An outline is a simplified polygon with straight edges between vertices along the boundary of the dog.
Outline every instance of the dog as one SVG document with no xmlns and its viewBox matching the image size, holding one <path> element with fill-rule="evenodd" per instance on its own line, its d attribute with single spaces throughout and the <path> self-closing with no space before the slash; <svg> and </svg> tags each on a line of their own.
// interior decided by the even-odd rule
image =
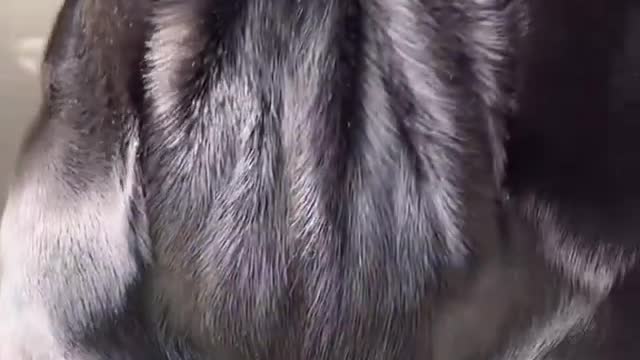
<svg viewBox="0 0 640 360">
<path fill-rule="evenodd" d="M 430 360 L 637 359 L 640 353 L 634 334 L 640 327 L 636 303 L 640 191 L 640 163 L 636 162 L 640 85 L 640 6 L 631 0 L 557 0 L 322 0 L 225 1 L 215 0 L 65 0 L 53 28 L 42 66 L 42 102 L 35 125 L 25 140 L 9 193 L 0 231 L 0 359 L 333 360 Z"/>
</svg>

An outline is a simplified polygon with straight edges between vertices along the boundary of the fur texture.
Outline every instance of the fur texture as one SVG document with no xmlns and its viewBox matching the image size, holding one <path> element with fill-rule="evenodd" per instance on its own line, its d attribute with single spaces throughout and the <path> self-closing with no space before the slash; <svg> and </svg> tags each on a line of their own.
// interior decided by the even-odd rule
<svg viewBox="0 0 640 360">
<path fill-rule="evenodd" d="M 44 64 L 43 103 L 39 121 L 25 146 L 5 211 L 0 241 L 0 316 L 0 359 L 261 359 L 357 360 L 607 358 L 615 342 L 632 360 L 640 354 L 630 341 L 616 343 L 614 336 L 636 323 L 617 314 L 629 305 L 618 299 L 629 296 L 637 257 L 635 210 L 640 169 L 631 159 L 610 167 L 611 159 L 630 159 L 636 148 L 626 133 L 636 129 L 637 81 L 623 77 L 640 71 L 635 22 L 640 16 L 632 0 L 610 3 L 604 0 L 541 2 L 522 0 L 275 0 L 271 1 L 169 0 L 66 0 L 52 34 Z M 594 102 L 579 105 L 579 88 Z M 576 54 L 592 55 L 576 66 Z M 569 136 L 574 136 L 575 150 L 566 146 Z"/>
<path fill-rule="evenodd" d="M 506 11 L 493 4 L 386 2 L 289 2 L 225 4 L 208 1 L 171 2 L 160 2 L 154 13 L 154 31 L 150 41 L 148 86 L 152 116 L 143 132 L 145 147 L 144 170 L 154 176 L 146 188 L 155 195 L 149 203 L 152 236 L 158 243 L 158 264 L 188 287 L 163 290 L 161 302 L 168 308 L 168 323 L 185 318 L 187 327 L 203 328 L 203 342 L 212 337 L 247 351 L 252 358 L 305 358 L 400 359 L 416 357 L 416 346 L 426 338 L 429 300 L 439 283 L 439 272 L 468 261 L 467 229 L 469 205 L 491 209 L 496 196 L 497 167 L 492 169 L 492 142 L 499 138 L 499 115 L 506 97 L 500 83 L 503 53 L 508 47 Z M 279 354 L 282 341 L 295 333 L 300 337 L 288 346 L 293 353 Z M 173 314 L 171 308 L 187 301 L 190 314 Z M 373 339 L 360 345 L 352 340 L 360 338 Z"/>
<path fill-rule="evenodd" d="M 109 334 L 114 326 L 128 324 L 135 333 L 134 299 L 144 266 L 150 261 L 150 243 L 146 234 L 146 213 L 140 186 L 140 176 L 137 158 L 139 143 L 137 121 L 142 84 L 138 80 L 144 42 L 142 16 L 147 12 L 137 4 L 67 1 L 61 11 L 54 29 L 44 61 L 43 90 L 44 98 L 38 121 L 25 145 L 5 210 L 1 232 L 2 275 L 0 294 L 3 336 L 0 352 L 1 359 L 97 358 L 83 344 L 90 342 L 105 347 L 104 357 L 136 358 L 136 350 L 122 351 L 126 337 Z"/>
<path fill-rule="evenodd" d="M 637 236 L 638 224 L 636 202 L 640 195 L 636 185 L 640 179 L 640 170 L 635 164 L 635 141 L 631 135 L 640 129 L 635 119 L 640 98 L 637 94 L 637 81 L 631 77 L 637 74 L 640 58 L 639 48 L 632 43 L 640 36 L 636 24 L 640 8 L 631 2 L 624 1 L 612 3 L 591 0 L 578 9 L 577 1 L 564 1 L 548 6 L 532 5 L 530 19 L 539 26 L 531 33 L 521 55 L 521 82 L 518 118 L 510 123 L 511 140 L 508 144 L 510 174 L 507 186 L 531 221 L 538 223 L 549 257 L 563 257 L 555 260 L 577 281 L 592 281 L 575 277 L 591 277 L 596 268 L 613 273 L 601 284 L 588 286 L 608 288 L 617 275 L 622 274 L 634 263 L 638 247 Z M 586 31 L 600 34 L 594 38 L 582 36 Z M 580 63 L 574 60 L 583 54 L 589 57 Z M 601 18 L 592 15 L 598 13 L 607 14 Z M 547 90 L 549 96 L 537 96 Z"/>
</svg>

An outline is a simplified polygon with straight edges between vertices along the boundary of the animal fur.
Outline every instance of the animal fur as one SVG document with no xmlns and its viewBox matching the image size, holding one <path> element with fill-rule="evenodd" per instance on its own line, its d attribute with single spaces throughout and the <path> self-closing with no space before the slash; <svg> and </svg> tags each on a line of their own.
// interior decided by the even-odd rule
<svg viewBox="0 0 640 360">
<path fill-rule="evenodd" d="M 616 359 L 636 359 L 640 349 L 619 335 L 636 324 L 622 299 L 632 292 L 637 254 L 635 210 L 640 167 L 631 161 L 635 148 L 628 134 L 637 129 L 635 82 L 623 76 L 640 71 L 637 21 L 640 9 L 630 0 L 563 0 L 550 4 L 526 0 L 373 0 L 367 1 L 67 0 L 57 17 L 43 65 L 43 102 L 37 123 L 25 144 L 7 204 L 0 239 L 0 316 L 0 359 L 180 359 L 336 360 L 609 358 L 614 347 L 627 349 Z M 576 65 L 576 54 L 592 55 Z M 611 159 L 630 159 L 610 168 Z M 575 150 L 565 145 L 574 136 Z M 589 34 L 605 34 L 590 42 Z"/>
</svg>

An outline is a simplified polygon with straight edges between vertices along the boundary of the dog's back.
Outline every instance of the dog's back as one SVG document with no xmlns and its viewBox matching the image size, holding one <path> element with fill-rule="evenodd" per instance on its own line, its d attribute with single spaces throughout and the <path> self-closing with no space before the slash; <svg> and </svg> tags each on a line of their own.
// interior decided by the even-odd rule
<svg viewBox="0 0 640 360">
<path fill-rule="evenodd" d="M 633 1 L 559 1 L 551 5 L 522 0 L 338 1 L 67 1 L 61 12 L 45 59 L 45 99 L 39 122 L 26 146 L 2 227 L 0 308 L 11 321 L 0 325 L 9 340 L 0 346 L 0 356 L 22 359 L 42 353 L 73 359 L 378 359 L 566 359 L 635 358 L 639 353 L 624 332 L 637 327 L 629 301 L 634 277 L 615 287 L 635 265 L 637 223 L 634 214 L 640 166 L 632 160 L 636 147 L 629 134 L 638 128 L 636 82 L 623 76 L 640 71 L 633 20 L 639 17 Z M 35 328 L 43 340 L 38 348 L 25 346 Z M 625 159 L 612 168 L 610 159 Z"/>
</svg>

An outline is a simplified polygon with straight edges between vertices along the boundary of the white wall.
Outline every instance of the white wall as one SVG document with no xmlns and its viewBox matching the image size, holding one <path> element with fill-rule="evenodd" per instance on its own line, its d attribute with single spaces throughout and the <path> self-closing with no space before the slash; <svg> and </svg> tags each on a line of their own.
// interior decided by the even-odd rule
<svg viewBox="0 0 640 360">
<path fill-rule="evenodd" d="M 4 202 L 8 178 L 12 172 L 18 148 L 27 129 L 33 120 L 39 101 L 38 71 L 40 58 L 56 13 L 63 0 L 0 0 L 0 182 L 0 205 Z"/>
</svg>

